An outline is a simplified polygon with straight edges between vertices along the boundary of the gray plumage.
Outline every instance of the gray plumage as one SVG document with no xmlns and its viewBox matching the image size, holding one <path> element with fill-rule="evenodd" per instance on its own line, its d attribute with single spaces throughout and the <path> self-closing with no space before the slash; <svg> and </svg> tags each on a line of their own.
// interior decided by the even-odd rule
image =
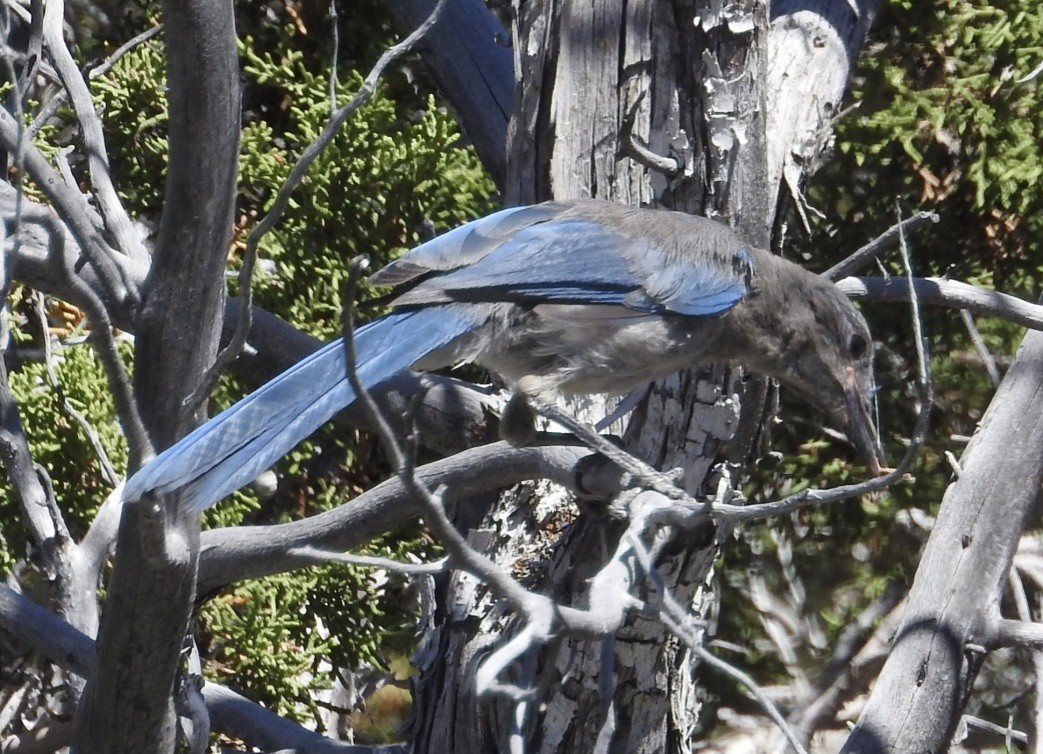
<svg viewBox="0 0 1043 754">
<path fill-rule="evenodd" d="M 399 286 L 392 313 L 356 330 L 357 368 L 365 386 L 374 387 L 406 367 L 431 368 L 476 360 L 501 376 L 513 391 L 548 403 L 560 394 L 625 393 L 678 370 L 709 362 L 731 361 L 780 380 L 835 417 L 875 472 L 883 460 L 867 401 L 873 390 L 871 337 L 864 321 L 852 304 L 828 282 L 790 262 L 745 244 L 734 231 L 716 222 L 680 213 L 633 208 L 592 200 L 507 209 L 453 230 L 415 249 L 370 277 L 374 284 Z M 126 483 L 125 499 L 182 488 L 189 504 L 200 510 L 250 480 L 355 397 L 345 378 L 342 347 L 334 342 L 266 385 L 161 454 Z"/>
</svg>

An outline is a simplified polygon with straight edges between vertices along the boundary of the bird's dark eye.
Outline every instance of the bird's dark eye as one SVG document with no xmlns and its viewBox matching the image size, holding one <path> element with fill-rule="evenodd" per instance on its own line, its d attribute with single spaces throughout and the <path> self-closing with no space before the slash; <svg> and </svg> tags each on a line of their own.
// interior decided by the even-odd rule
<svg viewBox="0 0 1043 754">
<path fill-rule="evenodd" d="M 852 335 L 849 344 L 849 351 L 851 356 L 855 359 L 860 359 L 865 355 L 868 345 L 866 339 L 861 335 L 856 333 Z"/>
</svg>

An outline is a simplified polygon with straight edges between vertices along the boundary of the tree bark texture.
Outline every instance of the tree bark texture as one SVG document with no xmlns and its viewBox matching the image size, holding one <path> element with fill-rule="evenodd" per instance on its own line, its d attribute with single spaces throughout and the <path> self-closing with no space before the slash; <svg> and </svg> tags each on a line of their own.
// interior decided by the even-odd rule
<svg viewBox="0 0 1043 754">
<path fill-rule="evenodd" d="M 1020 536 L 1033 510 L 1043 479 L 1043 416 L 1037 408 L 1043 403 L 1043 333 L 1029 332 L 960 461 L 960 475 L 947 491 L 913 582 L 907 606 L 889 656 L 858 723 L 843 750 L 845 754 L 947 751 L 984 655 L 983 650 L 990 642 L 991 624 L 1000 614 L 1000 602 Z"/>
<path fill-rule="evenodd" d="M 138 318 L 135 384 L 138 407 L 155 447 L 166 447 L 191 428 L 200 416 L 184 409 L 184 401 L 213 361 L 221 328 L 226 256 L 231 237 L 237 167 L 239 123 L 239 87 L 233 11 L 231 1 L 164 2 L 170 120 L 169 131 L 170 159 L 160 236 L 146 288 L 146 300 Z M 179 508 L 176 496 L 133 503 L 124 507 L 93 672 L 78 712 L 75 752 L 171 752 L 176 744 L 174 697 L 193 601 L 199 530 L 197 517 Z"/>
<path fill-rule="evenodd" d="M 633 204 L 654 204 L 712 216 L 738 227 L 754 244 L 769 246 L 784 164 L 799 149 L 812 153 L 808 132 L 829 134 L 823 102 L 839 102 L 874 4 L 844 5 L 849 18 L 835 34 L 838 46 L 817 46 L 804 19 L 777 14 L 770 24 L 765 2 L 706 0 L 641 3 L 603 0 L 587 3 L 518 1 L 513 31 L 517 87 L 514 113 L 508 131 L 507 204 L 592 196 Z M 611 641 L 563 639 L 540 655 L 534 686 L 543 710 L 526 721 L 530 752 L 592 751 L 610 730 L 608 752 L 692 751 L 699 708 L 692 659 L 659 623 L 636 617 Z M 499 702 L 474 698 L 474 669 L 510 628 L 511 619 L 485 587 L 459 574 L 441 586 L 440 608 L 418 661 L 423 673 L 417 690 L 416 751 L 481 751 L 503 749 L 512 707 Z M 526 582 L 566 604 L 586 605 L 586 581 L 611 553 L 618 531 L 598 512 L 581 513 L 565 495 L 545 489 L 525 488 L 505 496 L 471 534 L 502 562 L 525 563 Z M 760 409 L 740 415 L 740 372 L 720 367 L 667 379 L 652 388 L 626 429 L 627 448 L 659 468 L 683 467 L 688 491 L 704 494 L 712 470 L 741 425 L 757 423 Z M 679 541 L 657 564 L 667 584 L 697 618 L 709 615 L 716 603 L 711 585 L 716 533 L 710 526 Z M 636 141 L 673 162 L 674 169 L 652 169 L 636 158 L 624 135 L 628 118 Z M 832 26 L 837 3 L 802 3 L 816 23 Z M 768 108 L 792 95 L 800 98 L 785 118 L 773 118 Z M 797 178 L 814 161 L 797 161 Z M 747 443 L 758 433 L 748 428 L 740 434 Z M 815 76 L 826 68 L 843 72 L 835 76 Z M 787 50 L 776 60 L 767 50 Z"/>
</svg>

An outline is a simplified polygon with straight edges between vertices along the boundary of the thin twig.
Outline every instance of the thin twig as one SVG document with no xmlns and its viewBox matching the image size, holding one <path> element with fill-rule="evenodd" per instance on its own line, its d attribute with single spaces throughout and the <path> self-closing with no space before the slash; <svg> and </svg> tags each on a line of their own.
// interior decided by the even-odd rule
<svg viewBox="0 0 1043 754">
<path fill-rule="evenodd" d="M 331 67 L 329 81 L 329 96 L 330 118 L 334 116 L 336 110 L 338 74 L 339 40 L 338 15 L 336 0 L 330 0 L 330 4 L 329 17 L 331 25 L 332 50 L 331 55 Z"/>
<path fill-rule="evenodd" d="M 332 113 L 328 123 L 318 138 L 306 147 L 279 191 L 270 209 L 248 235 L 237 281 L 240 304 L 240 311 L 233 334 L 227 346 L 220 351 L 214 363 L 201 380 L 198 387 L 184 402 L 192 410 L 205 400 L 219 377 L 239 355 L 246 342 L 252 322 L 252 277 L 260 241 L 280 220 L 288 204 L 292 193 L 306 174 L 312 163 L 332 141 L 345 121 L 371 97 L 386 68 L 412 49 L 436 22 L 448 0 L 439 0 L 429 17 L 400 43 L 389 48 L 383 53 L 354 96 L 346 105 Z"/>
<path fill-rule="evenodd" d="M 968 726 L 1003 737 L 1007 740 L 1006 750 L 1011 751 L 1010 743 L 1015 742 L 1022 745 L 1028 744 L 1028 736 L 1023 732 L 1015 730 L 1007 726 L 1001 726 L 983 719 L 969 715 L 963 715 L 960 720 Z"/>
<path fill-rule="evenodd" d="M 288 551 L 288 555 L 309 559 L 319 563 L 339 563 L 370 568 L 376 568 L 411 577 L 436 574 L 445 572 L 447 568 L 447 557 L 431 563 L 407 563 L 383 557 L 360 555 L 344 552 L 334 552 L 309 546 L 292 548 Z"/>
<path fill-rule="evenodd" d="M 133 37 L 115 50 L 100 64 L 91 69 L 88 73 L 88 79 L 93 80 L 109 72 L 122 57 L 132 50 L 158 34 L 163 30 L 163 24 L 160 23 Z"/>
<path fill-rule="evenodd" d="M 573 434 L 586 445 L 612 461 L 643 485 L 669 498 L 694 503 L 694 499 L 689 496 L 667 476 L 614 444 L 586 423 L 580 421 L 556 404 L 529 395 L 528 399 L 539 414 L 557 423 Z"/>
<path fill-rule="evenodd" d="M 903 233 L 910 232 L 940 221 L 940 217 L 934 213 L 922 211 L 888 229 L 874 240 L 859 249 L 847 258 L 825 271 L 822 276 L 834 282 L 851 275 L 861 269 L 898 243 Z"/>
<path fill-rule="evenodd" d="M 965 309 L 960 309 L 961 318 L 967 330 L 973 344 L 983 362 L 987 373 L 994 387 L 998 387 L 1002 378 L 996 363 L 991 354 L 973 319 L 973 315 Z"/>
</svg>

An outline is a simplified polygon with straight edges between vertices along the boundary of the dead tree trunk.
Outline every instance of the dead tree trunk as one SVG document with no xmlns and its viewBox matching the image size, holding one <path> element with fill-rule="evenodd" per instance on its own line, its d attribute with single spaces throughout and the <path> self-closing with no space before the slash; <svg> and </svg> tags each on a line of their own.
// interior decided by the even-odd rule
<svg viewBox="0 0 1043 754">
<path fill-rule="evenodd" d="M 161 449 L 170 445 L 198 421 L 198 407 L 186 411 L 185 402 L 213 361 L 220 333 L 224 294 L 224 266 L 231 237 L 239 140 L 239 87 L 232 3 L 165 2 L 170 108 L 170 163 L 160 235 L 146 287 L 146 299 L 138 320 L 136 401 L 152 442 Z M 173 752 L 176 741 L 174 700 L 194 596 L 199 527 L 198 516 L 180 509 L 176 494 L 160 500 L 141 500 L 125 506 L 119 528 L 114 563 L 99 634 L 95 665 L 78 712 L 75 752 Z"/>
<path fill-rule="evenodd" d="M 594 196 L 627 203 L 653 204 L 713 216 L 738 227 L 752 242 L 768 247 L 784 180 L 794 193 L 824 146 L 848 76 L 876 4 L 803 3 L 792 15 L 777 2 L 770 22 L 766 3 L 750 0 L 725 4 L 708 0 L 639 3 L 605 0 L 587 3 L 518 1 L 514 33 L 516 101 L 508 136 L 507 203 Z M 526 668 L 544 709 L 525 722 L 531 751 L 592 751 L 599 736 L 611 736 L 611 752 L 690 751 L 699 710 L 692 660 L 658 623 L 636 617 L 612 642 L 564 640 Z M 414 751 L 483 751 L 503 749 L 511 708 L 474 697 L 474 668 L 511 624 L 487 591 L 466 576 L 441 585 L 439 611 L 420 665 Z M 741 386 L 737 371 L 719 368 L 673 378 L 653 387 L 625 430 L 628 449 L 660 468 L 684 467 L 687 489 L 702 492 L 718 460 L 745 457 L 748 449 L 728 451 L 729 443 L 749 445 L 760 410 L 740 414 L 733 394 Z M 473 527 L 472 537 L 504 562 L 525 562 L 530 582 L 562 602 L 584 604 L 584 581 L 613 549 L 613 526 L 595 511 L 579 515 L 570 501 L 550 489 L 519 489 L 503 497 L 482 522 L 461 522 Z M 710 573 L 715 552 L 715 532 L 709 528 L 681 540 L 658 565 L 667 584 L 698 618 L 707 616 L 715 605 Z"/>
<path fill-rule="evenodd" d="M 914 579 L 906 608 L 889 656 L 856 727 L 842 751 L 847 754 L 878 754 L 910 751 L 947 752 L 987 649 L 1017 643 L 1015 633 L 1000 618 L 1000 604 L 1020 537 L 1036 506 L 1043 477 L 1043 417 L 1038 410 L 1043 393 L 1043 334 L 1030 331 L 961 459 L 961 472 L 946 493 Z"/>
</svg>

